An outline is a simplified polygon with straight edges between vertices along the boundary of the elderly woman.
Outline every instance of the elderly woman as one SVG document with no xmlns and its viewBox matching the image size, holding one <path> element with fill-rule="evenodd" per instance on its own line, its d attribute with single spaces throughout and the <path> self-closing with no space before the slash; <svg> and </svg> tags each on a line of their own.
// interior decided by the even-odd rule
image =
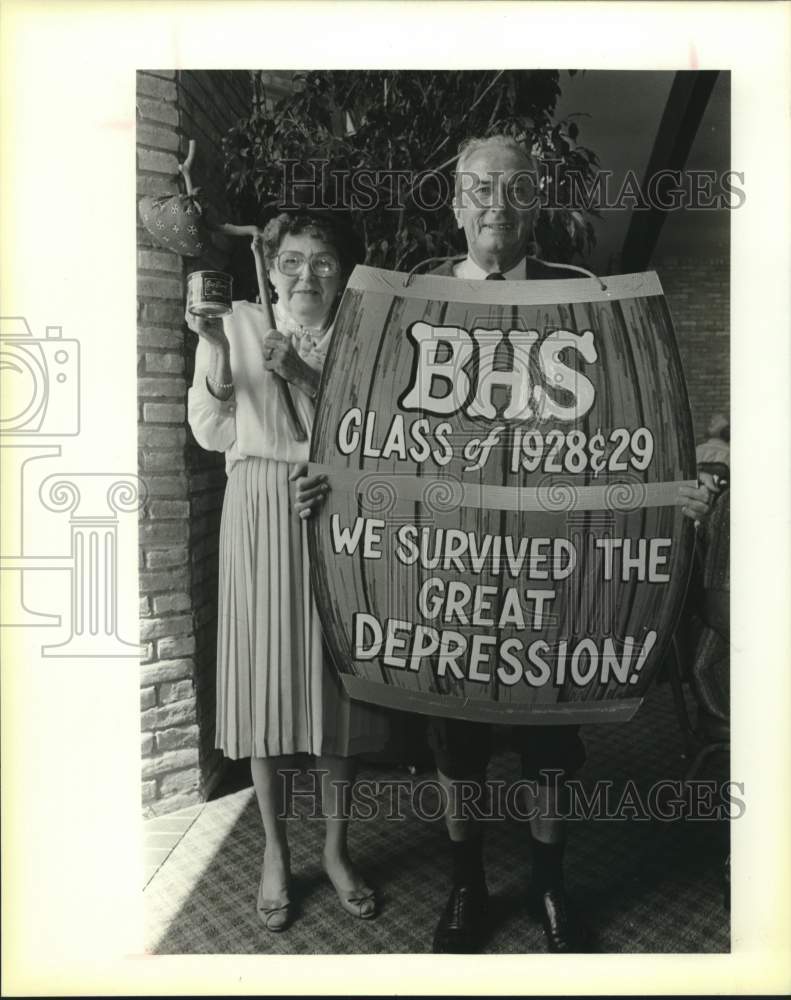
<svg viewBox="0 0 791 1000">
<path fill-rule="evenodd" d="M 263 230 L 263 248 L 273 292 L 276 331 L 264 328 L 261 306 L 240 300 L 223 321 L 188 318 L 188 324 L 199 336 L 193 385 L 189 394 L 189 420 L 194 436 L 204 448 L 225 452 L 228 478 L 221 523 L 217 660 L 217 745 L 229 759 L 249 758 L 266 839 L 257 910 L 268 931 L 285 930 L 292 918 L 287 823 L 290 789 L 283 769 L 293 767 L 292 754 L 309 754 L 318 758 L 326 832 L 322 863 L 345 911 L 363 919 L 375 916 L 375 896 L 352 866 L 347 847 L 347 808 L 337 791 L 351 787 L 357 754 L 381 749 L 387 740 L 385 718 L 375 710 L 349 701 L 324 658 L 319 618 L 310 593 L 305 519 L 322 500 L 326 483 L 303 476 L 309 446 L 294 437 L 275 386 L 275 373 L 287 381 L 300 419 L 308 431 L 336 308 L 355 257 L 356 241 L 347 226 L 331 217 L 303 212 L 277 215 Z"/>
</svg>

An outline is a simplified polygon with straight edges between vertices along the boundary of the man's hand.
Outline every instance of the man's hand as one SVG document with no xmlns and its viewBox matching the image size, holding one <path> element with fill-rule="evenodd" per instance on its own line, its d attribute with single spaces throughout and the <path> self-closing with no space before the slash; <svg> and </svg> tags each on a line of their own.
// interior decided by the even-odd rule
<svg viewBox="0 0 791 1000">
<path fill-rule="evenodd" d="M 296 491 L 294 509 L 300 518 L 307 519 L 317 512 L 325 501 L 329 487 L 326 475 L 307 476 L 307 465 L 303 462 L 290 474 L 289 479 L 296 482 Z"/>
<path fill-rule="evenodd" d="M 699 475 L 700 487 L 690 487 L 684 486 L 680 487 L 680 496 L 684 498 L 685 502 L 682 508 L 682 512 L 697 523 L 704 521 L 710 514 L 714 498 L 718 491 L 718 486 L 713 476 L 709 473 L 700 471 Z"/>
</svg>

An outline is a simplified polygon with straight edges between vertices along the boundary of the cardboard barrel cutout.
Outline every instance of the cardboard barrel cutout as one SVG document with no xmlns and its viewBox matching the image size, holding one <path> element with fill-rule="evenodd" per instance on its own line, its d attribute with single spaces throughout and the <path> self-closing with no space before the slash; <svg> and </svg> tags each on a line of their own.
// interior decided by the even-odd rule
<svg viewBox="0 0 791 1000">
<path fill-rule="evenodd" d="M 331 489 L 325 507 L 309 524 L 313 588 L 330 654 L 351 697 L 400 709 L 479 721 L 526 724 L 620 721 L 633 716 L 670 640 L 686 589 L 694 530 L 681 511 L 678 493 L 681 482 L 695 483 L 694 449 L 686 390 L 663 291 L 655 273 L 608 277 L 516 282 L 469 281 L 356 268 L 340 308 L 322 380 L 311 449 L 311 471 L 327 473 Z"/>
</svg>

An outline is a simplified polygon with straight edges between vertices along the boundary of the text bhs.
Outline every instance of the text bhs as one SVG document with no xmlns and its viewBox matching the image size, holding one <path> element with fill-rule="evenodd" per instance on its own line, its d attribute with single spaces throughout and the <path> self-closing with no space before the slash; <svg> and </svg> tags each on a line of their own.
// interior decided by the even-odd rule
<svg viewBox="0 0 791 1000">
<path fill-rule="evenodd" d="M 503 388 L 509 391 L 510 399 L 500 419 L 508 421 L 541 420 L 577 421 L 590 410 L 595 400 L 595 389 L 590 379 L 565 363 L 561 356 L 564 350 L 573 350 L 590 364 L 598 360 L 593 331 L 586 330 L 578 334 L 564 329 L 553 330 L 540 343 L 538 330 L 511 329 L 506 335 L 501 329 L 476 328 L 471 333 L 461 327 L 432 325 L 418 320 L 407 329 L 407 336 L 415 351 L 410 382 L 398 402 L 402 409 L 446 416 L 463 411 L 470 417 L 496 419 L 497 411 L 492 399 L 493 390 Z M 506 343 L 512 348 L 510 368 L 495 368 L 495 357 L 499 346 Z M 468 367 L 477 351 L 474 383 Z M 566 395 L 562 402 L 554 393 L 557 389 Z M 535 351 L 538 364 L 530 361 Z"/>
</svg>

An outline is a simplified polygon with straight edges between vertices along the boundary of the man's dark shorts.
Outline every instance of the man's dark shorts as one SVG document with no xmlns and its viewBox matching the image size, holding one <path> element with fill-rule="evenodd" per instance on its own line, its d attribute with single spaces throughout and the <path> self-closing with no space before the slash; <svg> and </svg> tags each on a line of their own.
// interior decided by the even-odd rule
<svg viewBox="0 0 791 1000">
<path fill-rule="evenodd" d="M 570 778 L 585 761 L 585 749 L 579 734 L 579 725 L 508 726 L 507 745 L 522 755 L 523 778 L 541 782 L 543 771 L 561 771 L 563 778 Z M 488 724 L 441 718 L 431 718 L 428 727 L 428 741 L 434 753 L 437 768 L 451 779 L 483 779 L 492 751 L 492 727 Z"/>
</svg>

